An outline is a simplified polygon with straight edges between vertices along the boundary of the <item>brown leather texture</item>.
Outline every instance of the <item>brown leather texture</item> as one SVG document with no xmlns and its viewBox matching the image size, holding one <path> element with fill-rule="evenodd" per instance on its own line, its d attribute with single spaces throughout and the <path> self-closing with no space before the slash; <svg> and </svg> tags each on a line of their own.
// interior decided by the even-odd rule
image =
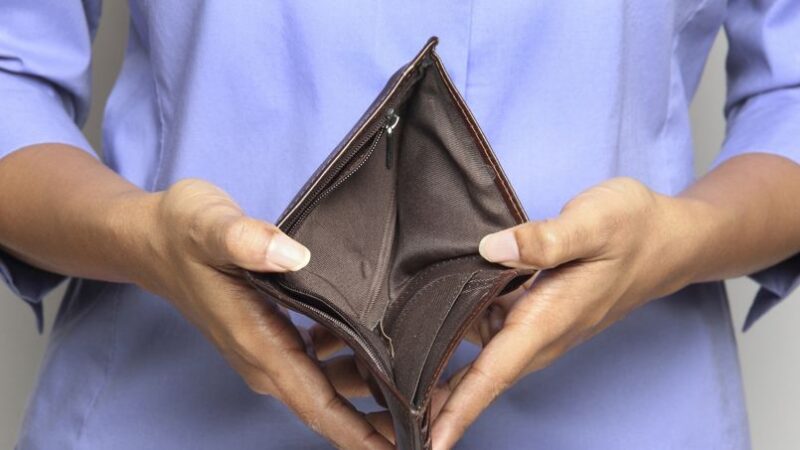
<svg viewBox="0 0 800 450">
<path fill-rule="evenodd" d="M 281 274 L 245 272 L 248 282 L 266 297 L 320 322 L 344 340 L 369 370 L 376 399 L 391 411 L 399 449 L 430 448 L 430 394 L 447 362 L 466 331 L 494 298 L 519 286 L 533 274 L 531 270 L 517 270 L 486 262 L 479 256 L 477 246 L 482 236 L 526 221 L 526 215 L 482 132 L 451 80 L 435 50 L 438 38 L 432 37 L 412 61 L 398 70 L 355 126 L 316 171 L 287 208 L 277 224 L 285 233 L 307 246 L 313 255 L 308 266 L 296 272 Z"/>
</svg>

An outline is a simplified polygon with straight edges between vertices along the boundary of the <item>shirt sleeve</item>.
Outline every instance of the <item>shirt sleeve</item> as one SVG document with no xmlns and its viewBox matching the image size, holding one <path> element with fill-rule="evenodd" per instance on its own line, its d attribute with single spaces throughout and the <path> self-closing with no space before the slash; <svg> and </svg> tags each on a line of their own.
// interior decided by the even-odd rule
<svg viewBox="0 0 800 450">
<path fill-rule="evenodd" d="M 91 44 L 100 15 L 100 0 L 1 0 L 0 5 L 0 129 L 0 159 L 25 146 L 42 143 L 63 143 L 79 148 L 96 157 L 80 128 L 88 115 L 90 90 Z M 62 276 L 29 265 L 0 250 L 0 277 L 14 293 L 33 306 L 40 330 L 42 321 L 42 297 L 63 280 Z"/>
<path fill-rule="evenodd" d="M 729 48 L 726 65 L 727 77 L 727 97 L 724 111 L 727 123 L 726 137 L 721 150 L 712 164 L 712 168 L 737 155 L 756 152 L 778 155 L 800 164 L 800 43 L 800 2 L 792 0 L 730 0 L 725 25 Z M 790 294 L 800 281 L 800 254 L 750 276 L 761 285 L 743 327 L 747 329 L 768 310 Z"/>
</svg>

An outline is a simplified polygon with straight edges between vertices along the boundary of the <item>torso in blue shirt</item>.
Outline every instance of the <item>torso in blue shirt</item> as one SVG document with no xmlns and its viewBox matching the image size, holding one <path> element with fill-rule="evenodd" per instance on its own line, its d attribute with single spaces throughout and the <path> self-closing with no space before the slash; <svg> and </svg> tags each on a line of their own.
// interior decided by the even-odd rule
<svg viewBox="0 0 800 450">
<path fill-rule="evenodd" d="M 430 35 L 440 36 L 438 51 L 483 128 L 531 218 L 555 216 L 566 201 L 584 189 L 613 176 L 632 176 L 663 193 L 676 194 L 693 180 L 693 156 L 687 105 L 700 77 L 706 54 L 729 9 L 724 1 L 448 1 L 360 2 L 139 0 L 132 2 L 130 40 L 123 69 L 109 101 L 105 125 L 105 161 L 122 175 L 146 189 L 161 189 L 182 178 L 199 177 L 222 186 L 252 216 L 272 221 L 373 99 L 393 72 L 415 54 Z M 254 394 L 200 334 L 163 300 L 131 286 L 74 280 L 58 319 L 21 436 L 21 448 L 253 448 L 327 448 L 325 441 L 304 427 L 279 401 Z M 734 339 L 722 284 L 692 286 L 671 297 L 652 302 L 545 369 L 522 380 L 494 404 L 467 433 L 459 448 L 494 449 L 747 448 L 748 434 Z M 466 344 L 460 348 L 450 370 L 466 363 L 477 351 Z"/>
</svg>

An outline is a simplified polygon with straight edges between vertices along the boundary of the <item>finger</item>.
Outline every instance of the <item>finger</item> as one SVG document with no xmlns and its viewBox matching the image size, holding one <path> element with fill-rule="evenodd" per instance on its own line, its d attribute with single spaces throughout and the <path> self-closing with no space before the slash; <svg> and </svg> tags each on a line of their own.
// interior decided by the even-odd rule
<svg viewBox="0 0 800 450">
<path fill-rule="evenodd" d="M 268 302 L 263 301 L 250 291 L 225 289 L 218 284 L 209 284 L 206 291 L 215 298 L 232 300 L 231 292 L 235 292 L 235 306 L 226 304 L 224 317 L 217 319 L 224 324 L 226 336 L 224 348 L 258 368 L 259 376 L 248 379 L 248 384 L 268 390 L 276 397 L 294 411 L 297 416 L 312 429 L 342 448 L 392 448 L 390 444 L 369 423 L 336 389 L 316 359 L 308 355 L 299 332 L 289 318 Z M 341 367 L 335 365 L 329 369 L 336 373 L 344 372 Z M 352 386 L 336 381 L 341 386 Z M 272 383 L 267 387 L 266 378 Z"/>
<path fill-rule="evenodd" d="M 223 351 L 223 355 L 228 362 L 241 377 L 252 391 L 262 395 L 274 396 L 276 392 L 275 386 L 271 379 L 262 372 L 259 367 L 253 365 L 234 354 L 232 355 Z"/>
<path fill-rule="evenodd" d="M 463 367 L 444 382 L 438 384 L 433 390 L 431 397 L 431 417 L 434 422 L 442 410 L 448 399 L 471 365 L 471 363 Z"/>
<path fill-rule="evenodd" d="M 321 366 L 323 373 L 327 376 L 337 393 L 346 398 L 361 398 L 370 396 L 370 390 L 368 384 L 362 377 L 356 367 L 353 356 L 345 355 L 324 362 Z M 276 396 L 278 391 L 271 378 L 258 367 L 235 355 L 225 354 L 226 358 L 237 372 L 241 375 L 251 389 L 259 394 Z"/>
<path fill-rule="evenodd" d="M 451 391 L 432 426 L 433 449 L 444 449 L 451 448 L 486 407 L 490 404 L 516 380 L 527 366 L 528 362 L 543 343 L 530 333 L 524 332 L 517 327 L 506 326 L 494 337 L 471 365 L 454 376 L 452 383 L 448 387 Z"/>
<path fill-rule="evenodd" d="M 355 360 L 352 355 L 343 355 L 326 361 L 322 365 L 323 371 L 339 394 L 347 398 L 366 397 L 370 395 L 370 390 L 368 385 L 359 372 L 356 366 Z"/>
<path fill-rule="evenodd" d="M 370 390 L 367 384 L 359 374 L 352 357 L 342 356 L 325 362 L 321 367 L 323 372 L 328 378 L 338 394 L 346 398 L 362 398 L 370 396 Z M 236 357 L 230 358 L 225 355 L 230 364 L 242 377 L 250 389 L 259 394 L 279 397 L 279 391 L 268 375 L 259 367 L 253 365 L 241 358 Z"/>
<path fill-rule="evenodd" d="M 368 422 L 390 442 L 394 445 L 395 443 L 395 435 L 391 415 L 386 411 L 379 411 L 377 412 L 369 413 L 365 416 Z"/>
<path fill-rule="evenodd" d="M 482 347 L 486 346 L 491 339 L 502 327 L 506 313 L 504 307 L 499 303 L 491 303 L 483 312 L 474 325 L 469 328 L 464 339 L 474 344 Z"/>
<path fill-rule="evenodd" d="M 334 333 L 324 326 L 320 324 L 314 324 L 309 330 L 311 338 L 316 354 L 319 359 L 325 359 L 342 349 L 346 347 L 345 341 L 337 337 Z"/>
<path fill-rule="evenodd" d="M 490 304 L 473 323 L 467 330 L 463 339 L 477 346 L 483 346 L 483 336 L 488 334 L 489 324 L 489 311 L 492 307 Z"/>
<path fill-rule="evenodd" d="M 487 235 L 480 241 L 479 252 L 486 260 L 512 267 L 529 267 L 541 269 L 552 268 L 573 260 L 595 256 L 599 253 L 603 243 L 602 237 L 594 231 L 590 221 L 576 214 L 565 213 L 555 219 L 546 221 L 530 222 L 498 232 Z"/>
<path fill-rule="evenodd" d="M 274 225 L 245 216 L 241 216 L 233 218 L 226 218 L 217 228 L 209 243 L 212 253 L 212 258 L 225 264 L 232 264 L 249 270 L 271 272 L 282 272 L 299 270 L 309 263 L 311 255 L 308 249 L 282 232 Z"/>
<path fill-rule="evenodd" d="M 312 358 L 317 359 L 317 357 L 309 330 L 303 327 L 297 327 L 297 331 L 301 338 L 305 349 L 307 354 Z"/>
<path fill-rule="evenodd" d="M 288 346 L 284 344 L 271 349 L 269 344 L 258 353 L 262 356 L 259 366 L 269 375 L 275 386 L 277 396 L 293 410 L 310 428 L 326 437 L 341 448 L 392 448 L 388 442 L 343 396 L 338 393 L 335 383 L 344 391 L 359 391 L 365 388 L 358 388 L 353 378 L 360 378 L 353 364 L 346 365 L 338 362 L 329 367 L 327 373 L 298 346 Z M 276 315 L 276 320 L 290 322 L 286 317 Z M 329 374 L 334 376 L 335 380 L 329 379 Z"/>
<path fill-rule="evenodd" d="M 493 300 L 492 302 L 483 313 L 468 330 L 464 339 L 476 345 L 483 347 L 487 345 L 489 340 L 502 328 L 506 315 L 513 305 L 525 295 L 532 284 L 535 277 L 531 277 L 523 283 L 523 285 L 512 291 Z"/>
<path fill-rule="evenodd" d="M 324 373 L 318 370 L 305 354 L 297 354 L 293 357 L 287 358 L 285 367 L 272 377 L 280 394 L 280 399 L 288 405 L 310 428 L 326 437 L 341 448 L 376 448 L 391 449 L 391 445 L 352 405 L 339 395 Z"/>
</svg>

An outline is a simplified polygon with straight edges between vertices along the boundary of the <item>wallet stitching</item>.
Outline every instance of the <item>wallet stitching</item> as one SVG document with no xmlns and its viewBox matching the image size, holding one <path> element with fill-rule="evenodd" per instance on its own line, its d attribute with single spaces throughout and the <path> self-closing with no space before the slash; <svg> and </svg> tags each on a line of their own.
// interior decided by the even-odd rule
<svg viewBox="0 0 800 450">
<path fill-rule="evenodd" d="M 489 276 L 485 277 L 475 277 L 466 284 L 470 285 L 474 285 L 478 283 L 490 282 L 497 278 L 495 273 L 490 273 Z"/>
<path fill-rule="evenodd" d="M 424 269 L 418 272 L 408 281 L 400 285 L 401 296 L 402 296 L 402 292 L 412 288 L 418 285 L 421 281 L 421 276 L 431 271 L 437 267 L 441 266 L 448 263 L 458 260 L 464 260 L 471 259 L 480 258 L 480 255 L 465 255 L 467 256 L 462 256 L 450 258 L 438 262 L 428 266 Z"/>
<path fill-rule="evenodd" d="M 475 284 L 466 289 L 463 290 L 462 293 L 467 293 L 477 291 L 485 288 L 486 286 L 491 285 L 494 280 L 492 279 L 493 280 L 488 280 L 481 283 Z"/>
<path fill-rule="evenodd" d="M 485 146 L 469 116 L 460 101 L 454 101 L 456 105 L 461 112 L 474 137 L 494 172 L 499 183 L 502 188 L 505 197 L 512 206 L 517 217 L 522 221 L 522 215 L 513 199 L 509 189 L 505 182 L 496 165 Z M 457 95 L 452 86 L 452 83 L 449 78 L 441 63 L 437 57 L 436 66 L 440 73 L 446 81 L 445 85 L 450 93 L 454 98 Z"/>
<path fill-rule="evenodd" d="M 524 222 L 524 216 L 519 208 L 512 195 L 510 190 L 506 184 L 503 176 L 498 169 L 494 161 L 472 122 L 469 118 L 469 116 L 460 101 L 454 101 L 456 105 L 461 112 L 474 137 L 485 156 L 486 161 L 489 163 L 495 174 L 495 178 L 499 183 L 507 203 L 512 206 L 514 214 L 520 222 Z M 444 69 L 440 60 L 437 56 L 434 61 L 438 70 L 445 81 L 445 85 L 452 96 L 457 99 L 457 95 L 452 86 L 452 82 Z"/>
</svg>

